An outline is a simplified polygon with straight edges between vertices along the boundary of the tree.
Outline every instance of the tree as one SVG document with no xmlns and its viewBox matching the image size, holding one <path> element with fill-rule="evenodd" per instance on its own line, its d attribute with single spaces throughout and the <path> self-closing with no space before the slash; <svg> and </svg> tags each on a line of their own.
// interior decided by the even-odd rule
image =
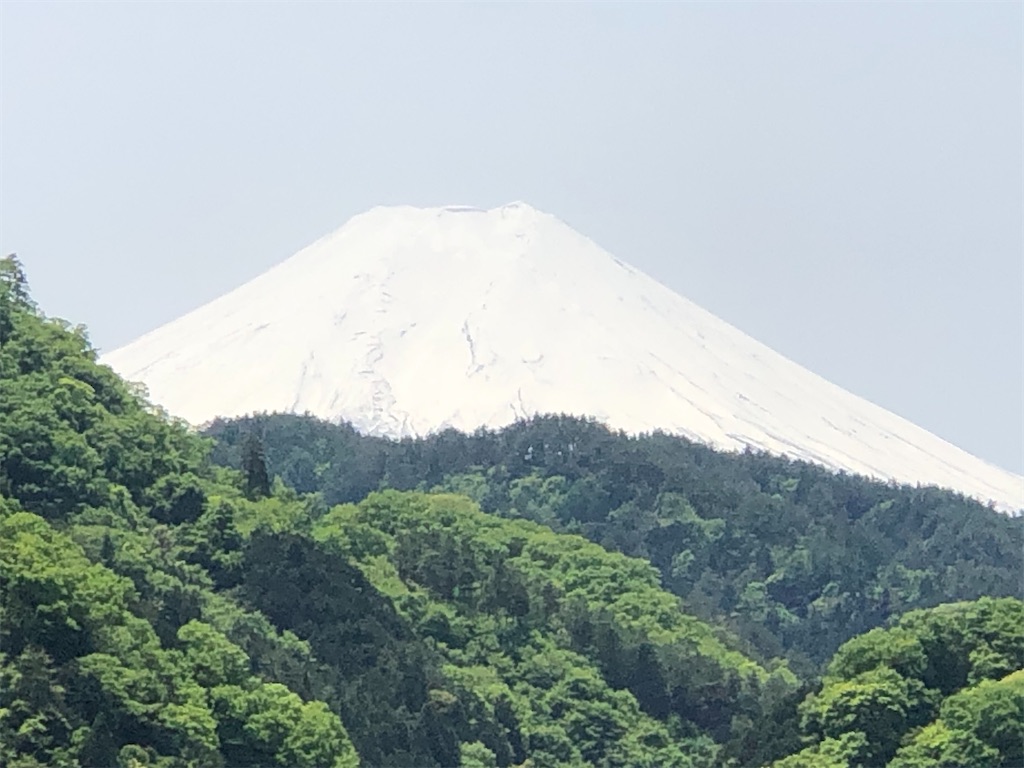
<svg viewBox="0 0 1024 768">
<path fill-rule="evenodd" d="M 270 479 L 268 473 L 263 442 L 261 438 L 252 430 L 247 436 L 243 448 L 242 467 L 245 475 L 247 496 L 254 501 L 271 495 Z"/>
<path fill-rule="evenodd" d="M 912 716 L 921 707 L 922 687 L 919 682 L 916 688 L 894 671 L 884 668 L 860 675 L 852 681 L 841 681 L 825 687 L 821 694 L 809 697 L 802 706 L 805 732 L 823 739 L 839 739 L 850 733 L 861 733 L 868 739 L 861 755 L 867 765 L 884 765 L 894 754 L 904 733 L 913 725 Z"/>
<path fill-rule="evenodd" d="M 905 612 L 950 601 L 1019 594 L 1024 557 L 1024 518 L 1013 519 L 953 493 L 878 483 L 765 454 L 722 454 L 682 438 L 659 434 L 630 438 L 585 420 L 550 416 L 517 423 L 501 430 L 392 441 L 357 434 L 350 425 L 334 425 L 308 417 L 280 414 L 216 423 L 208 432 L 218 440 L 214 460 L 237 468 L 248 430 L 257 428 L 266 446 L 268 473 L 322 494 L 327 505 L 357 501 L 401 475 L 402 487 L 437 487 L 472 497 L 485 512 L 504 517 L 526 517 L 560 532 L 579 533 L 609 549 L 652 560 L 667 588 L 684 599 L 689 611 L 736 632 L 762 660 L 784 654 L 794 670 L 815 678 L 842 643 Z M 1001 668 L 1006 654 L 998 653 L 969 666 Z"/>
<path fill-rule="evenodd" d="M 22 265 L 16 254 L 12 253 L 0 260 L 0 301 L 12 300 L 23 307 L 34 309 L 35 305 L 30 296 L 27 279 Z"/>
</svg>

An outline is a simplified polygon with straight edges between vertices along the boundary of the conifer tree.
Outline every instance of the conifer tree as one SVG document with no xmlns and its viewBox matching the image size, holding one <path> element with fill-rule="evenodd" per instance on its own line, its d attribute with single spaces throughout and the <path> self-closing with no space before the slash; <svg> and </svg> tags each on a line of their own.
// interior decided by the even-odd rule
<svg viewBox="0 0 1024 768">
<path fill-rule="evenodd" d="M 255 500 L 270 496 L 270 481 L 266 465 L 264 446 L 260 437 L 254 432 L 250 432 L 243 446 L 242 467 L 246 480 L 246 493 L 250 499 Z"/>
</svg>

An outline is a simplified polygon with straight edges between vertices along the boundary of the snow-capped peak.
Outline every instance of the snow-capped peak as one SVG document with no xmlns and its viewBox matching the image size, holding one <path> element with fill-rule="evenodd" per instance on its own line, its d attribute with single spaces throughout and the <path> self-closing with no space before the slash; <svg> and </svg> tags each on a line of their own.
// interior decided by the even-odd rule
<svg viewBox="0 0 1024 768">
<path fill-rule="evenodd" d="M 154 401 L 193 423 L 259 411 L 310 412 L 325 418 L 349 420 L 362 431 L 391 436 L 425 434 L 448 426 L 468 431 L 481 426 L 497 427 L 533 414 L 559 412 L 593 416 L 629 432 L 665 431 L 684 435 L 724 449 L 758 448 L 858 474 L 951 488 L 1012 511 L 1024 508 L 1024 479 L 990 465 L 897 416 L 847 392 L 790 361 L 614 257 L 558 219 L 519 201 L 486 211 L 461 204 L 436 208 L 378 207 L 360 215 L 243 286 L 107 355 L 103 360 L 128 378 L 146 383 Z"/>
</svg>

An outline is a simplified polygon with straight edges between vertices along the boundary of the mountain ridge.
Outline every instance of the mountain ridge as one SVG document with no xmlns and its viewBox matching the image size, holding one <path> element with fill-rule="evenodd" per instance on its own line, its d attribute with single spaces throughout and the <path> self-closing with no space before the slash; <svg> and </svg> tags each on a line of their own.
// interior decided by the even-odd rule
<svg viewBox="0 0 1024 768">
<path fill-rule="evenodd" d="M 155 401 L 194 424 L 259 411 L 309 412 L 327 419 L 350 421 L 359 431 L 391 437 L 421 435 L 445 429 L 495 428 L 535 414 L 558 412 L 589 416 L 630 434 L 663 430 L 728 450 L 758 449 L 876 478 L 948 487 L 1013 512 L 1024 507 L 1024 479 L 978 459 L 896 415 L 850 393 L 789 360 L 617 258 L 551 215 L 519 201 L 485 211 L 464 206 L 428 208 L 378 206 L 358 216 L 240 287 L 101 358 L 126 377 L 145 383 Z"/>
</svg>

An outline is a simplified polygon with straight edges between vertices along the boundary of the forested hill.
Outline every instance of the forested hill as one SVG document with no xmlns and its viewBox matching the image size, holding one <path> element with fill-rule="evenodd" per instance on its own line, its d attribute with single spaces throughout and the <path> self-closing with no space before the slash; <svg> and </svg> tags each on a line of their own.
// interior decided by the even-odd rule
<svg viewBox="0 0 1024 768">
<path fill-rule="evenodd" d="M 805 698 L 798 708 L 803 749 L 775 763 L 773 768 L 849 768 L 853 766 L 887 766 L 893 768 L 1012 768 L 1024 764 L 1024 605 L 1019 600 L 983 598 L 975 602 L 951 604 L 903 615 L 892 628 L 875 629 L 846 643 L 830 662 L 821 689 Z"/>
<path fill-rule="evenodd" d="M 303 495 L 273 477 L 256 436 L 244 440 L 244 472 L 219 466 L 210 457 L 212 442 L 156 410 L 104 366 L 97 365 L 83 328 L 47 318 L 34 306 L 16 259 L 0 259 L 0 765 L 15 768 L 374 766 L 489 768 L 665 768 L 856 766 L 887 760 L 897 768 L 1018 765 L 1022 697 L 1024 602 L 986 598 L 907 615 L 898 624 L 854 639 L 840 650 L 823 680 L 798 680 L 782 660 L 752 659 L 729 630 L 686 613 L 652 565 L 535 521 L 490 515 L 464 494 L 362 488 L 357 502 L 328 505 L 320 494 Z M 721 540 L 727 529 L 698 515 L 694 503 L 659 493 L 658 512 L 679 504 L 663 535 Z M 456 464 L 435 483 L 486 491 L 493 484 Z"/>
<path fill-rule="evenodd" d="M 260 439 L 270 472 L 301 492 L 318 492 L 327 506 L 358 500 L 378 488 L 441 490 L 466 494 L 490 514 L 536 521 L 559 531 L 578 533 L 609 549 L 648 560 L 659 570 L 664 587 L 684 598 L 687 610 L 732 629 L 760 659 L 786 656 L 796 671 L 814 675 L 844 641 L 908 610 L 977 597 L 1020 595 L 1024 560 L 1024 520 L 1006 516 L 955 493 L 929 488 L 903 487 L 830 472 L 816 466 L 762 454 L 717 452 L 682 438 L 658 434 L 635 438 L 611 432 L 595 422 L 565 417 L 537 418 L 499 430 L 466 435 L 452 430 L 419 440 L 392 441 L 359 435 L 353 428 L 293 415 L 262 415 L 247 419 L 215 422 L 206 432 L 217 441 L 212 457 L 219 463 L 240 468 L 245 440 Z"/>
</svg>

